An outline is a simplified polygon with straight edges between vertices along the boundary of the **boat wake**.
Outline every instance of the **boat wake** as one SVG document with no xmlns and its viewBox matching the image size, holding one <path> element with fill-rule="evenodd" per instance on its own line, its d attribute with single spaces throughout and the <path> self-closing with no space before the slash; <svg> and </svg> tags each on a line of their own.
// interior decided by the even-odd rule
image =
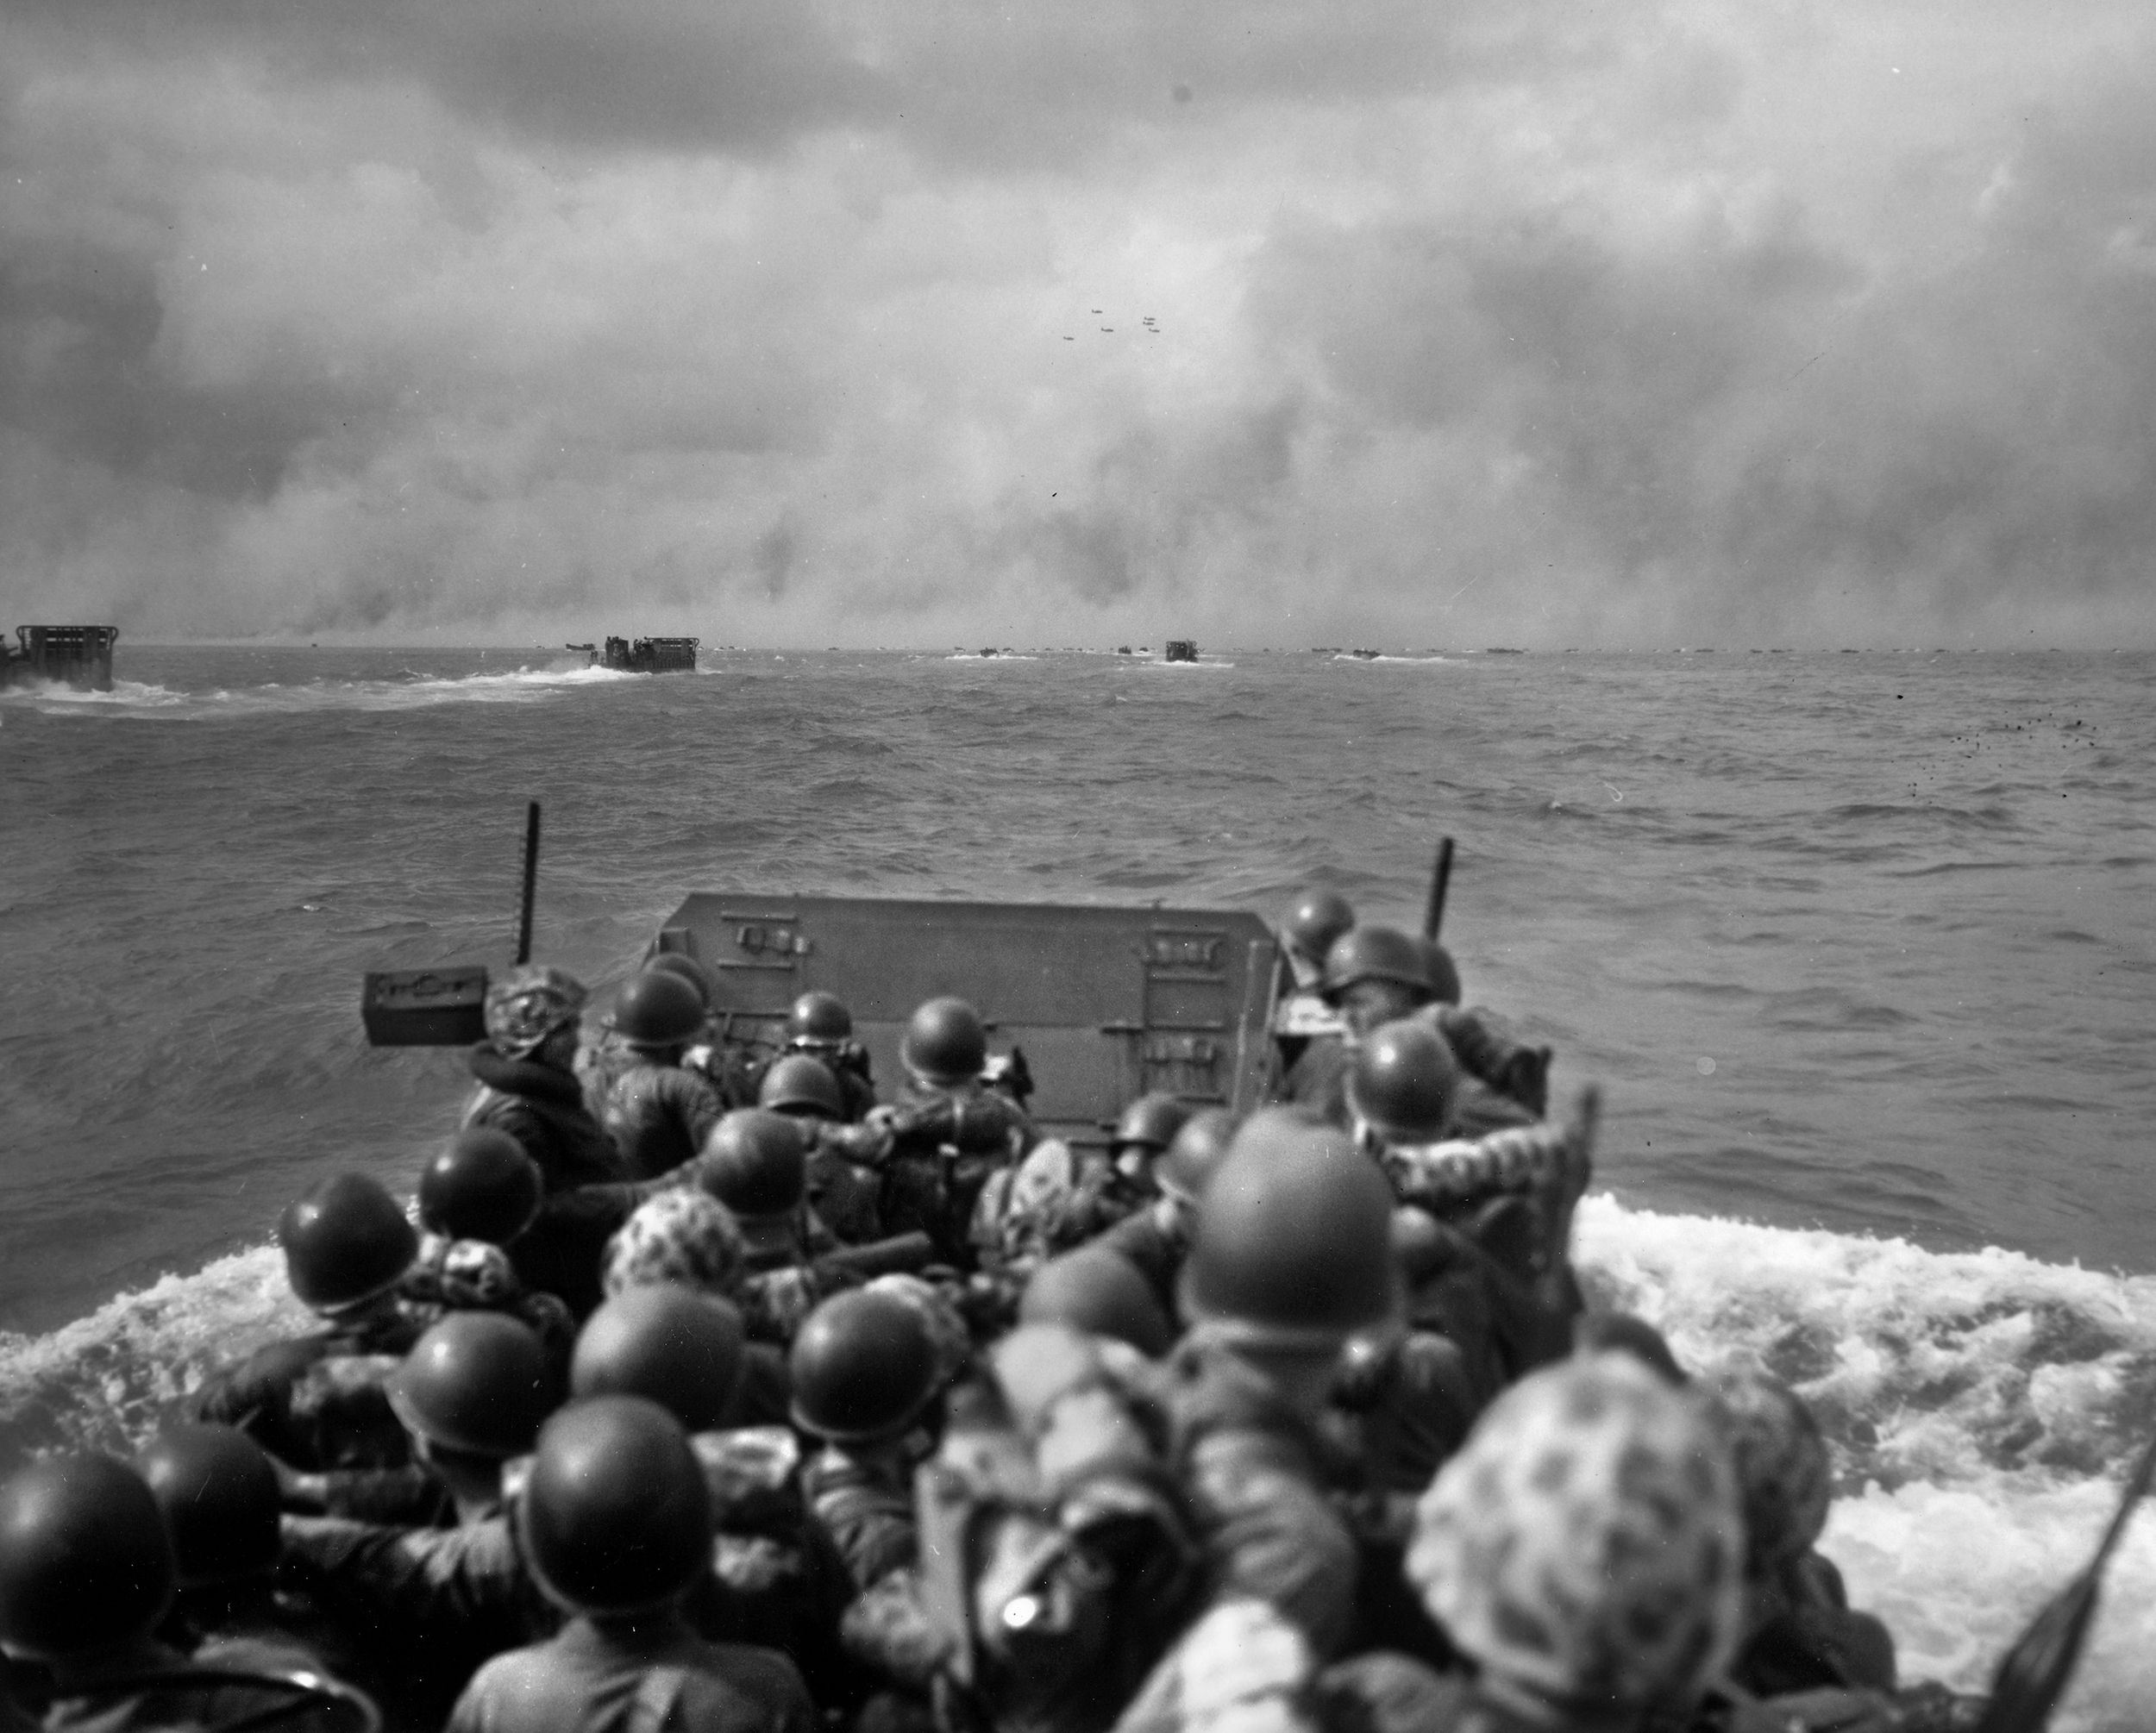
<svg viewBox="0 0 2156 1733">
<path fill-rule="evenodd" d="M 118 679 L 110 692 L 83 691 L 45 682 L 0 695 L 0 702 L 20 704 L 49 714 L 95 714 L 166 720 L 198 721 L 344 710 L 378 711 L 411 710 L 457 703 L 514 704 L 542 701 L 565 690 L 637 681 L 643 674 L 580 665 L 447 677 L 425 675 L 408 669 L 401 679 L 317 681 L 188 691 Z"/>
<path fill-rule="evenodd" d="M 1749 1360 L 1797 1385 L 1834 1443 L 1839 1492 L 1823 1548 L 1845 1571 L 1854 1603 L 1884 1617 L 1899 1642 L 1902 1674 L 1977 1692 L 2028 1617 L 2084 1564 L 2115 1497 L 2116 1479 L 2156 1411 L 2156 1278 L 2114 1276 L 2002 1252 L 1933 1254 L 1907 1242 L 1639 1210 L 1597 1193 L 1580 1211 L 1576 1245 L 1583 1280 L 1597 1299 L 1639 1311 L 1664 1330 L 1684 1363 L 1702 1369 Z M 168 1276 L 47 1335 L 0 1335 L 0 1457 L 64 1444 L 128 1449 L 218 1364 L 304 1323 L 285 1290 L 279 1253 L 267 1245 L 222 1258 L 190 1276 Z M 2156 1518 L 2143 1517 L 2115 1556 L 2080 1676 L 2054 1724 L 2060 1733 L 2125 1733 L 2156 1698 Z"/>
<path fill-rule="evenodd" d="M 1940 1254 L 1902 1242 L 1637 1211 L 1600 1195 L 1582 1206 L 1577 1259 L 1589 1292 L 1655 1322 L 1688 1366 L 1760 1363 L 1800 1389 L 1834 1444 L 1839 1494 L 1822 1548 L 1846 1572 L 1853 1603 L 1878 1613 L 1896 1635 L 1905 1679 L 1939 1678 L 1961 1690 L 1984 1690 L 1997 1659 L 2036 1608 L 2084 1566 L 2116 1498 L 2116 1481 L 2156 1418 L 2156 1278 L 2110 1275 L 1999 1250 Z M 2140 1727 L 2156 1693 L 2156 1525 L 2144 1516 L 2116 1555 L 2083 1670 L 2055 1728 L 2085 1732 Z"/>
</svg>

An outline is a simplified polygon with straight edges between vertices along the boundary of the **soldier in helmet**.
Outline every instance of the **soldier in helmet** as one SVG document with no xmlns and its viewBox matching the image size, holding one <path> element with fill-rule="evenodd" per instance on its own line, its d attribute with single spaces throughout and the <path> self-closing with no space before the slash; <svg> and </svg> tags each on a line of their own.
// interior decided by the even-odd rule
<svg viewBox="0 0 2156 1733">
<path fill-rule="evenodd" d="M 172 1546 L 177 1593 L 157 1635 L 207 1667 L 283 1674 L 330 1671 L 358 1680 L 362 1671 L 349 1664 L 348 1644 L 301 1598 L 281 1590 L 275 1575 L 282 1554 L 279 1478 L 268 1455 L 244 1435 L 229 1427 L 181 1423 L 165 1428 L 143 1448 L 135 1466 L 155 1498 Z"/>
<path fill-rule="evenodd" d="M 1419 1505 L 1407 1571 L 1433 1617 L 1476 1668 L 1474 1677 L 1429 1680 L 1419 1724 L 1434 1730 L 1532 1726 L 1555 1733 L 1636 1733 L 1660 1713 L 1683 1717 L 1733 1650 L 1741 1631 L 1744 1536 L 1739 1496 L 1726 1451 L 1700 1406 L 1626 1356 L 1601 1354 L 1553 1365 L 1507 1392 L 1482 1418 L 1463 1449 L 1441 1469 Z"/>
<path fill-rule="evenodd" d="M 430 1323 L 454 1310 L 503 1311 L 530 1326 L 564 1365 L 575 1332 L 568 1306 L 559 1295 L 527 1287 L 506 1248 L 515 1244 L 539 1218 L 544 1204 L 543 1183 L 535 1165 L 509 1135 L 486 1127 L 463 1131 L 423 1171 L 417 1201 L 423 1233 L 416 1261 L 400 1285 L 401 1297 L 416 1315 Z"/>
<path fill-rule="evenodd" d="M 380 1184 L 360 1173 L 339 1173 L 317 1184 L 285 1210 L 277 1229 L 292 1292 L 324 1322 L 318 1331 L 268 1346 L 208 1382 L 189 1405 L 191 1418 L 239 1427 L 291 1469 L 315 1473 L 333 1469 L 401 1467 L 410 1458 L 385 1399 L 381 1385 L 424 1325 L 399 1299 L 399 1288 L 413 1265 L 419 1239 L 404 1213 Z"/>
<path fill-rule="evenodd" d="M 1152 1170 L 1190 1114 L 1190 1107 L 1173 1095 L 1156 1092 L 1141 1096 L 1126 1106 L 1112 1130 L 1105 1159 L 1050 1139 L 1038 1143 L 1018 1167 L 993 1177 L 977 1207 L 976 1242 L 997 1252 L 998 1261 L 1023 1276 L 1044 1260 L 1090 1240 L 1141 1210 L 1157 1195 Z"/>
<path fill-rule="evenodd" d="M 747 1320 L 750 1290 L 749 1254 L 741 1225 L 724 1203 L 698 1186 L 661 1190 L 637 1208 L 605 1246 L 600 1284 L 609 1300 L 648 1286 L 679 1286 L 725 1302 Z M 727 1423 L 734 1427 L 783 1424 L 788 1421 L 790 1396 L 783 1342 L 751 1340 L 746 1345 L 738 1388 Z"/>
<path fill-rule="evenodd" d="M 1833 1687 L 1891 1691 L 1896 1682 L 1893 1638 L 1880 1620 L 1850 1608 L 1840 1572 L 1815 1546 L 1826 1526 L 1832 1492 L 1832 1467 L 1827 1445 L 1806 1404 L 1783 1383 L 1764 1372 L 1743 1367 L 1710 1374 L 1702 1381 L 1711 1416 L 1728 1446 L 1736 1472 L 1745 1533 L 1744 1632 L 1730 1677 L 1760 1698 Z"/>
<path fill-rule="evenodd" d="M 1189 1330 L 1165 1365 L 1158 1385 L 1170 1418 L 1173 1462 L 1194 1503 L 1215 1598 L 1242 1596 L 1266 1602 L 1300 1630 L 1320 1657 L 1338 1654 L 1353 1632 L 1360 1563 L 1357 1540 L 1331 1498 L 1344 1472 L 1323 1430 L 1346 1348 L 1396 1329 L 1401 1303 L 1390 1248 L 1391 1198 L 1381 1175 L 1342 1134 L 1276 1108 L 1245 1121 L 1206 1184 L 1179 1293 Z"/>
<path fill-rule="evenodd" d="M 671 970 L 652 967 L 635 977 L 620 990 L 613 1015 L 611 1037 L 624 1058 L 599 1077 L 592 1110 L 613 1141 L 631 1179 L 651 1179 L 673 1172 L 694 1157 L 705 1136 L 726 1110 L 720 1092 L 706 1076 L 682 1066 L 683 1053 L 703 1030 L 708 1013 L 692 983 Z"/>
<path fill-rule="evenodd" d="M 42 1725 L 67 1733 L 158 1733 L 160 1729 L 240 1725 L 269 1717 L 311 1733 L 336 1724 L 336 1704 L 360 1702 L 350 1687 L 285 1666 L 263 1651 L 197 1661 L 154 1636 L 175 1592 L 177 1573 L 172 1542 L 156 1498 L 136 1470 L 109 1456 L 71 1455 L 41 1458 L 0 1483 L 0 1639 L 12 1656 L 41 1662 L 49 1672 L 52 1702 Z"/>
<path fill-rule="evenodd" d="M 703 1577 L 711 1526 L 705 1477 L 680 1424 L 661 1405 L 640 1396 L 593 1395 L 553 1417 L 541 1435 L 518 1511 L 519 1534 L 533 1578 L 567 1621 L 554 1638 L 489 1660 L 461 1694 L 448 1723 L 452 1733 L 582 1733 L 610 1725 L 693 1728 L 717 1733 L 814 1733 L 814 1711 L 793 1662 L 773 1650 L 709 1642 L 695 1635 L 681 1614 L 684 1598 Z"/>
<path fill-rule="evenodd" d="M 990 1309 L 1012 1298 L 1043 1261 L 1084 1243 L 1125 1218 L 1153 1194 L 1147 1169 L 1188 1110 L 1171 1097 L 1144 1097 L 1125 1110 L 1109 1152 L 1104 1155 L 1052 1137 L 1038 1141 L 1019 1162 L 992 1173 L 976 1200 L 972 1236 L 983 1274 L 975 1278 L 976 1287 L 997 1291 Z"/>
<path fill-rule="evenodd" d="M 1281 998 L 1274 1015 L 1273 1031 L 1282 1066 L 1291 1068 L 1313 1039 L 1337 1039 L 1343 1030 L 1338 1013 L 1320 992 L 1325 961 L 1333 942 L 1356 923 L 1352 907 L 1339 893 L 1320 888 L 1306 892 L 1288 911 L 1278 929 L 1282 959 L 1289 971 L 1293 988 Z"/>
<path fill-rule="evenodd" d="M 877 1101 L 868 1049 L 854 1038 L 851 1011 L 834 993 L 812 990 L 798 997 L 790 1009 L 786 1044 L 787 1053 L 812 1057 L 829 1067 L 840 1085 L 843 1104 L 839 1117 L 848 1123 L 859 1123 Z"/>
<path fill-rule="evenodd" d="M 806 1198 L 810 1140 L 800 1122 L 780 1113 L 755 1108 L 733 1110 L 714 1124 L 689 1174 L 698 1186 L 724 1205 L 740 1228 L 746 1263 L 738 1298 L 751 1333 L 757 1340 L 785 1345 L 824 1291 L 811 1260 L 837 1248 L 837 1242 L 811 1210 Z"/>
<path fill-rule="evenodd" d="M 850 1123 L 842 1079 L 822 1059 L 803 1051 L 782 1056 L 768 1069 L 758 1089 L 757 1106 L 794 1118 L 813 1139 L 808 1159 L 807 1194 L 811 1207 L 840 1242 L 862 1244 L 882 1236 L 877 1206 L 881 1186 L 874 1164 L 887 1150 L 887 1139 L 868 1126 Z"/>
<path fill-rule="evenodd" d="M 504 1467 L 531 1449 L 542 1423 L 560 1399 L 559 1372 L 530 1329 L 498 1312 L 454 1312 L 426 1331 L 389 1383 L 390 1400 L 420 1455 L 446 1486 L 454 1504 L 455 1528 L 417 1529 L 329 1517 L 285 1516 L 282 1529 L 287 1568 L 324 1611 L 351 1630 L 367 1631 L 390 1662 L 367 1679 L 423 1721 L 436 1722 L 484 1658 L 551 1630 L 556 1619 L 532 1583 L 505 1511 Z"/>
<path fill-rule="evenodd" d="M 1481 1367 L 1475 1382 L 1485 1397 L 1532 1367 L 1568 1353 L 1583 1297 L 1570 1258 L 1572 1219 L 1592 1174 L 1592 1149 L 1599 1114 L 1599 1094 L 1585 1088 L 1564 1120 L 1503 1129 L 1471 1140 L 1442 1135 L 1452 1120 L 1443 1105 L 1459 1076 L 1445 1042 L 1420 1019 L 1406 1019 L 1377 1029 L 1359 1046 L 1345 1091 L 1359 1140 L 1377 1159 L 1401 1203 L 1425 1219 L 1426 1238 L 1442 1244 L 1443 1256 L 1422 1259 L 1416 1292 L 1428 1317 L 1453 1319 L 1445 1330 Z M 1489 1356 L 1479 1354 L 1476 1331 L 1463 1322 L 1470 1314 L 1482 1320 Z"/>
<path fill-rule="evenodd" d="M 1546 1054 L 1539 1070 L 1512 1063 L 1518 1045 L 1501 1037 L 1486 1012 L 1459 1012 L 1441 1000 L 1433 966 L 1446 974 L 1446 983 L 1457 993 L 1457 975 L 1441 948 L 1397 929 L 1369 923 L 1351 929 L 1335 942 L 1326 959 L 1320 990 L 1339 1012 L 1344 1031 L 1338 1039 L 1315 1038 L 1285 1076 L 1283 1094 L 1345 1128 L 1349 1122 L 1344 1093 L 1355 1049 L 1373 1029 L 1413 1016 L 1427 1022 L 1455 1050 L 1461 1073 L 1451 1092 L 1446 1136 L 1475 1136 L 1505 1126 L 1532 1123 L 1542 1110 L 1539 1096 L 1532 1105 L 1485 1079 L 1480 1071 L 1492 1069 L 1513 1084 L 1530 1079 L 1539 1090 L 1546 1067 Z M 1458 1058 L 1463 1046 L 1476 1063 Z"/>
<path fill-rule="evenodd" d="M 686 1604 L 691 1623 L 702 1633 L 778 1648 L 795 1656 L 823 1690 L 843 1666 L 835 1640 L 839 1617 L 852 1592 L 843 1561 L 808 1517 L 799 1485 L 800 1449 L 794 1431 L 784 1425 L 738 1425 L 735 1404 L 749 1354 L 739 1312 L 727 1302 L 671 1283 L 629 1289 L 604 1304 L 579 1336 L 571 1373 L 572 1399 L 616 1394 L 643 1397 L 667 1409 L 689 1434 L 711 1498 L 711 1580 Z"/>
<path fill-rule="evenodd" d="M 1151 1163 L 1149 1178 L 1156 1196 L 1143 1209 L 1113 1225 L 1093 1242 L 1129 1261 L 1144 1279 L 1164 1317 L 1176 1317 L 1178 1282 L 1197 1217 L 1197 1201 L 1213 1172 L 1225 1156 L 1238 1122 L 1226 1109 L 1213 1108 L 1191 1115 L 1175 1131 L 1164 1152 Z"/>
<path fill-rule="evenodd" d="M 856 1592 L 868 1590 L 888 1573 L 912 1563 L 918 1548 L 912 1494 L 914 1469 L 934 1446 L 937 1399 L 946 1374 L 927 1323 L 916 1308 L 889 1291 L 870 1288 L 836 1295 L 818 1306 L 795 1336 L 790 1355 L 793 1423 L 824 1445 L 802 1473 L 812 1512 L 845 1562 Z"/>
<path fill-rule="evenodd" d="M 478 1085 L 463 1110 L 462 1128 L 496 1128 L 513 1137 L 538 1167 L 548 1193 L 623 1179 L 628 1173 L 610 1137 L 586 1108 L 575 1067 L 586 993 L 582 985 L 559 969 L 535 965 L 522 967 L 488 985 L 485 1006 L 486 1039 L 473 1049 L 468 1062 Z"/>
<path fill-rule="evenodd" d="M 993 1173 L 1019 1161 L 1037 1139 L 1025 1112 L 1005 1094 L 986 1089 L 981 1080 L 987 1060 L 986 1033 L 977 1011 L 962 999 L 941 997 L 917 1008 L 900 1046 L 910 1081 L 898 1103 L 871 1116 L 892 1137 L 880 1212 L 887 1233 L 926 1232 L 943 1262 L 968 1271 L 976 1262 L 972 1229 L 979 1197 Z"/>
</svg>

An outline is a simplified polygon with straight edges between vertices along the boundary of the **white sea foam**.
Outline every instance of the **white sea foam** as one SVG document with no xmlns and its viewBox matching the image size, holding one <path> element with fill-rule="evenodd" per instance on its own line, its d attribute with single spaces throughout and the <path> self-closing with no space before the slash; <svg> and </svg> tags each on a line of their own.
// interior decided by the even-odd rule
<svg viewBox="0 0 2156 1733">
<path fill-rule="evenodd" d="M 1905 1678 L 1934 1678 L 1975 1692 L 2032 1613 L 2085 1562 L 2116 1497 L 2115 1474 L 2146 1435 L 2156 1381 L 2156 1279 L 2050 1265 L 2002 1249 L 1940 1254 L 1903 1242 L 1647 1212 L 1598 1195 L 1582 1206 L 1576 1247 L 1583 1279 L 1595 1292 L 1655 1322 L 1686 1363 L 1705 1368 L 1745 1359 L 1768 1365 L 1797 1385 L 1835 1443 L 1840 1492 L 1822 1548 L 1844 1568 L 1854 1603 L 1879 1613 L 1898 1636 Z M 2061 1732 L 2145 1727 L 2156 1694 L 2156 1516 L 2144 1515 L 2118 1553 L 2082 1674 L 2055 1726 Z"/>
<path fill-rule="evenodd" d="M 188 721 L 342 710 L 390 711 L 459 703 L 517 704 L 545 701 L 563 691 L 642 679 L 638 673 L 580 665 L 441 677 L 409 673 L 399 679 L 320 680 L 289 685 L 276 683 L 189 692 L 120 679 L 110 692 L 80 691 L 51 683 L 38 683 L 11 695 L 14 700 L 54 714 L 102 713 Z"/>
<path fill-rule="evenodd" d="M 124 1450 L 146 1436 L 180 1398 L 198 1387 L 210 1371 L 271 1341 L 306 1329 L 310 1317 L 291 1295 L 278 1249 L 266 1245 L 222 1258 L 188 1275 L 166 1274 L 143 1289 L 117 1296 L 88 1315 L 44 1335 L 0 1333 L 0 1420 L 20 1448 L 65 1444 Z"/>
<path fill-rule="evenodd" d="M 2116 1496 L 2115 1472 L 2144 1429 L 2156 1353 L 2156 1278 L 2123 1278 L 2005 1253 L 1934 1254 L 1907 1242 L 1636 1210 L 1599 1194 L 1582 1205 L 1576 1243 L 1583 1279 L 1597 1296 L 1656 1322 L 1687 1364 L 1703 1369 L 1747 1358 L 1781 1369 L 1811 1400 L 1834 1442 L 1841 1486 L 1822 1548 L 1844 1569 L 1854 1603 L 1880 1614 L 1897 1636 L 1904 1675 L 1978 1692 L 2025 1620 L 2085 1561 Z M 285 1290 L 281 1259 L 266 1246 L 220 1259 L 191 1276 L 167 1276 L 48 1335 L 0 1336 L 0 1421 L 20 1444 L 82 1443 L 125 1448 L 220 1362 L 306 1323 Z M 2054 1725 L 2059 1733 L 2121 1733 L 2143 1726 L 2156 1696 L 2156 1513 L 2131 1529 L 2116 1558 L 2078 1681 Z"/>
<path fill-rule="evenodd" d="M 116 679 L 110 691 L 79 690 L 53 680 L 34 679 L 0 690 L 0 701 L 42 709 L 66 710 L 162 709 L 187 703 L 188 695 L 160 685 Z"/>
</svg>

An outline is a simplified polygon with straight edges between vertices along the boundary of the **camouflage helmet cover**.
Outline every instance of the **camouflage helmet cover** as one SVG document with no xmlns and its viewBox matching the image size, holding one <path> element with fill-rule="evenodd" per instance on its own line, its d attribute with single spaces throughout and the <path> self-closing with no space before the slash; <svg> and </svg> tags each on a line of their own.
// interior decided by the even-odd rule
<svg viewBox="0 0 2156 1733">
<path fill-rule="evenodd" d="M 602 1266 L 602 1289 L 610 1298 L 638 1286 L 671 1281 L 723 1298 L 734 1298 L 745 1278 L 748 1253 L 742 1229 L 730 1209 L 701 1189 L 679 1188 L 661 1192 L 639 1205 L 607 1243 Z"/>
<path fill-rule="evenodd" d="M 1744 1533 L 1734 1473 L 1716 1426 L 1699 1401 L 1677 1391 L 1626 1355 L 1600 1354 L 1560 1362 L 1530 1376 L 1496 1400 L 1420 1499 L 1406 1570 L 1433 1616 L 1485 1673 L 1556 1704 L 1630 1711 L 1689 1699 L 1727 1659 L 1741 1633 Z"/>
<path fill-rule="evenodd" d="M 1703 1381 L 1715 1417 L 1721 1425 L 1734 1463 L 1748 1540 L 1748 1570 L 1757 1579 L 1812 1548 L 1825 1528 L 1832 1492 L 1832 1465 L 1826 1441 L 1808 1406 L 1787 1385 L 1762 1370 L 1736 1369 L 1714 1373 Z"/>
<path fill-rule="evenodd" d="M 586 999 L 586 988 L 571 975 L 550 966 L 533 965 L 518 967 L 488 985 L 483 1010 L 487 1039 L 504 1056 L 517 1059 L 530 1058 L 556 1031 L 579 1021 Z"/>
</svg>

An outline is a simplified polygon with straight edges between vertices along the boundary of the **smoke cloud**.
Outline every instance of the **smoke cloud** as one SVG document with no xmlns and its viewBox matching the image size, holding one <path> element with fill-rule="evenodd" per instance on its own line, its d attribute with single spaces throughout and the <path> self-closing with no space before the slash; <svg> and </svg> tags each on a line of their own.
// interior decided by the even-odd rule
<svg viewBox="0 0 2156 1733">
<path fill-rule="evenodd" d="M 0 18 L 0 600 L 16 619 L 110 618 L 134 634 L 544 641 L 618 630 L 699 632 L 710 642 L 1369 641 L 1392 644 L 2148 643 L 2156 615 L 2156 29 L 2141 7 L 2091 3 L 2065 31 L 2004 0 L 1599 9 L 1545 3 L 1332 9 L 1207 3 L 1048 9 L 625 0 L 611 7 L 22 0 Z"/>
</svg>

